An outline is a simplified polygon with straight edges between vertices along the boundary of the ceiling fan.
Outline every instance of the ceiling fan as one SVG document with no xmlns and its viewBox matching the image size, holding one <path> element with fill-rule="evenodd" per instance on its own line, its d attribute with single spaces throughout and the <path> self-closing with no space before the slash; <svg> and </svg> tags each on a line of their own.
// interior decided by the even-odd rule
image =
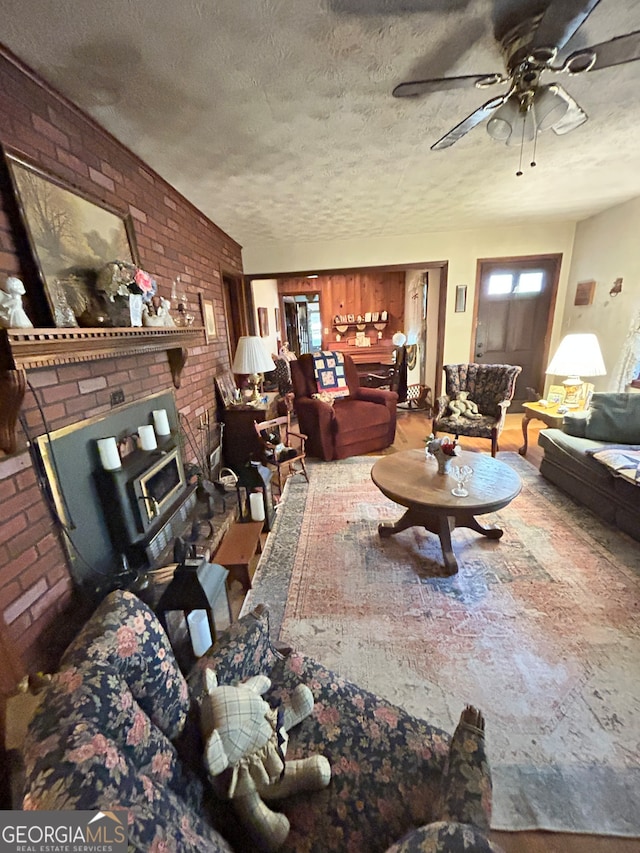
<svg viewBox="0 0 640 853">
<path fill-rule="evenodd" d="M 509 30 L 500 41 L 507 73 L 478 74 L 404 82 L 395 87 L 392 93 L 394 97 L 414 97 L 445 90 L 470 87 L 485 89 L 500 85 L 508 85 L 506 93 L 491 98 L 432 145 L 432 151 L 448 148 L 485 119 L 489 135 L 505 144 L 523 146 L 526 141 L 535 140 L 539 131 L 551 129 L 558 135 L 565 134 L 587 121 L 588 116 L 566 90 L 558 82 L 540 83 L 543 72 L 577 74 L 640 60 L 640 30 L 573 52 L 558 65 L 554 64 L 558 55 L 598 4 L 600 0 L 552 0 L 544 11 L 529 17 Z"/>
</svg>

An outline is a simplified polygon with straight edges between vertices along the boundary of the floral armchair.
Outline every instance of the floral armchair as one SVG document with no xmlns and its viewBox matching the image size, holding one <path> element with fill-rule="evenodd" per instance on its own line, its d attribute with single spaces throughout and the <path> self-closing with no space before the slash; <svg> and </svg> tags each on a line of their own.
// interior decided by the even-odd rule
<svg viewBox="0 0 640 853">
<path fill-rule="evenodd" d="M 498 443 L 499 436 L 504 426 L 506 412 L 514 395 L 517 378 L 523 368 L 517 365 L 469 363 L 471 364 L 449 364 L 444 366 L 446 380 L 445 389 L 446 393 L 437 399 L 432 428 L 434 436 L 439 432 L 452 433 L 457 438 L 461 435 L 485 438 L 491 440 L 491 455 L 495 456 L 499 448 Z M 476 404 L 479 417 L 468 417 L 451 411 L 450 406 L 451 402 L 457 400 L 461 391 L 467 400 Z"/>
<path fill-rule="evenodd" d="M 500 852 L 486 837 L 490 816 L 491 780 L 485 756 L 483 731 L 469 720 L 462 720 L 453 737 L 331 672 L 310 658 L 294 653 L 284 656 L 270 643 L 268 610 L 262 605 L 231 626 L 185 678 L 176 665 L 168 640 L 153 612 L 132 593 L 116 591 L 108 595 L 65 655 L 31 723 L 24 752 L 25 774 L 24 809 L 128 810 L 129 850 L 156 853 L 163 851 L 230 853 L 255 849 L 226 803 L 213 796 L 204 773 L 197 710 L 204 688 L 207 667 L 215 668 L 219 683 L 234 684 L 259 674 L 267 674 L 273 683 L 268 698 L 273 705 L 301 681 L 311 688 L 315 701 L 313 714 L 290 731 L 288 759 L 315 753 L 325 754 L 333 768 L 331 784 L 320 792 L 294 795 L 280 804 L 292 826 L 281 853 L 483 853 Z"/>
</svg>

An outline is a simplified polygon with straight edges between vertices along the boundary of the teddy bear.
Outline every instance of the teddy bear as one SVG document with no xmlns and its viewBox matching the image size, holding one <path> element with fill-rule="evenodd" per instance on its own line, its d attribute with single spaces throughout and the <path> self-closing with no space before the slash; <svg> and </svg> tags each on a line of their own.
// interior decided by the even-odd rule
<svg viewBox="0 0 640 853">
<path fill-rule="evenodd" d="M 280 799 L 301 791 L 317 791 L 327 786 L 331 778 L 331 767 L 326 757 L 318 755 L 286 761 L 285 757 L 288 740 L 287 731 L 311 714 L 314 702 L 312 694 L 307 685 L 298 685 L 280 707 L 272 709 L 262 696 L 272 684 L 267 676 L 255 676 L 236 686 L 218 685 L 215 671 L 209 668 L 206 673 L 206 693 L 200 706 L 200 721 L 205 751 L 205 764 L 218 795 L 231 800 L 240 819 L 260 849 L 270 853 L 279 849 L 287 838 L 290 827 L 287 817 L 268 808 L 264 801 Z"/>
<path fill-rule="evenodd" d="M 454 399 L 449 402 L 449 410 L 455 418 L 464 417 L 471 419 L 481 419 L 482 415 L 479 413 L 477 404 L 468 398 L 468 391 L 459 391 Z"/>
</svg>

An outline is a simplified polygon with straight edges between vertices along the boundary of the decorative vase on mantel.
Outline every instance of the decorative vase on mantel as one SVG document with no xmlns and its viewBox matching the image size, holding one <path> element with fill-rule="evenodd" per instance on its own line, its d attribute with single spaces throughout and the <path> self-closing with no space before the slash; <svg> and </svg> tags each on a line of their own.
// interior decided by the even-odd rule
<svg viewBox="0 0 640 853">
<path fill-rule="evenodd" d="M 130 293 L 128 299 L 129 306 L 130 322 L 132 327 L 141 327 L 143 324 L 142 309 L 143 311 L 143 298 L 141 294 Z"/>
</svg>

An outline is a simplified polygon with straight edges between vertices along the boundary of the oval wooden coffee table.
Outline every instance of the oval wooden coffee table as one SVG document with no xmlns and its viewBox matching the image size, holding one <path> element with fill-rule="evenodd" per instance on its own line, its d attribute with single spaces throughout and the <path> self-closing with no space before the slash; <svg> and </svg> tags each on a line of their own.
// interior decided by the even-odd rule
<svg viewBox="0 0 640 853">
<path fill-rule="evenodd" d="M 465 487 L 470 494 L 466 497 L 455 497 L 451 491 L 456 485 L 452 477 L 438 474 L 436 460 L 426 458 L 424 450 L 408 450 L 382 457 L 373 466 L 371 476 L 374 483 L 386 497 L 408 509 L 396 523 L 381 523 L 377 529 L 382 539 L 414 526 L 420 526 L 439 536 L 443 552 L 445 577 L 458 573 L 458 565 L 452 549 L 451 532 L 457 527 L 466 527 L 492 539 L 499 539 L 503 534 L 502 529 L 482 527 L 476 520 L 476 516 L 496 511 L 508 505 L 520 492 L 522 485 L 519 475 L 506 464 L 486 454 L 464 451 L 453 460 L 454 465 L 470 465 L 475 471 Z"/>
</svg>

